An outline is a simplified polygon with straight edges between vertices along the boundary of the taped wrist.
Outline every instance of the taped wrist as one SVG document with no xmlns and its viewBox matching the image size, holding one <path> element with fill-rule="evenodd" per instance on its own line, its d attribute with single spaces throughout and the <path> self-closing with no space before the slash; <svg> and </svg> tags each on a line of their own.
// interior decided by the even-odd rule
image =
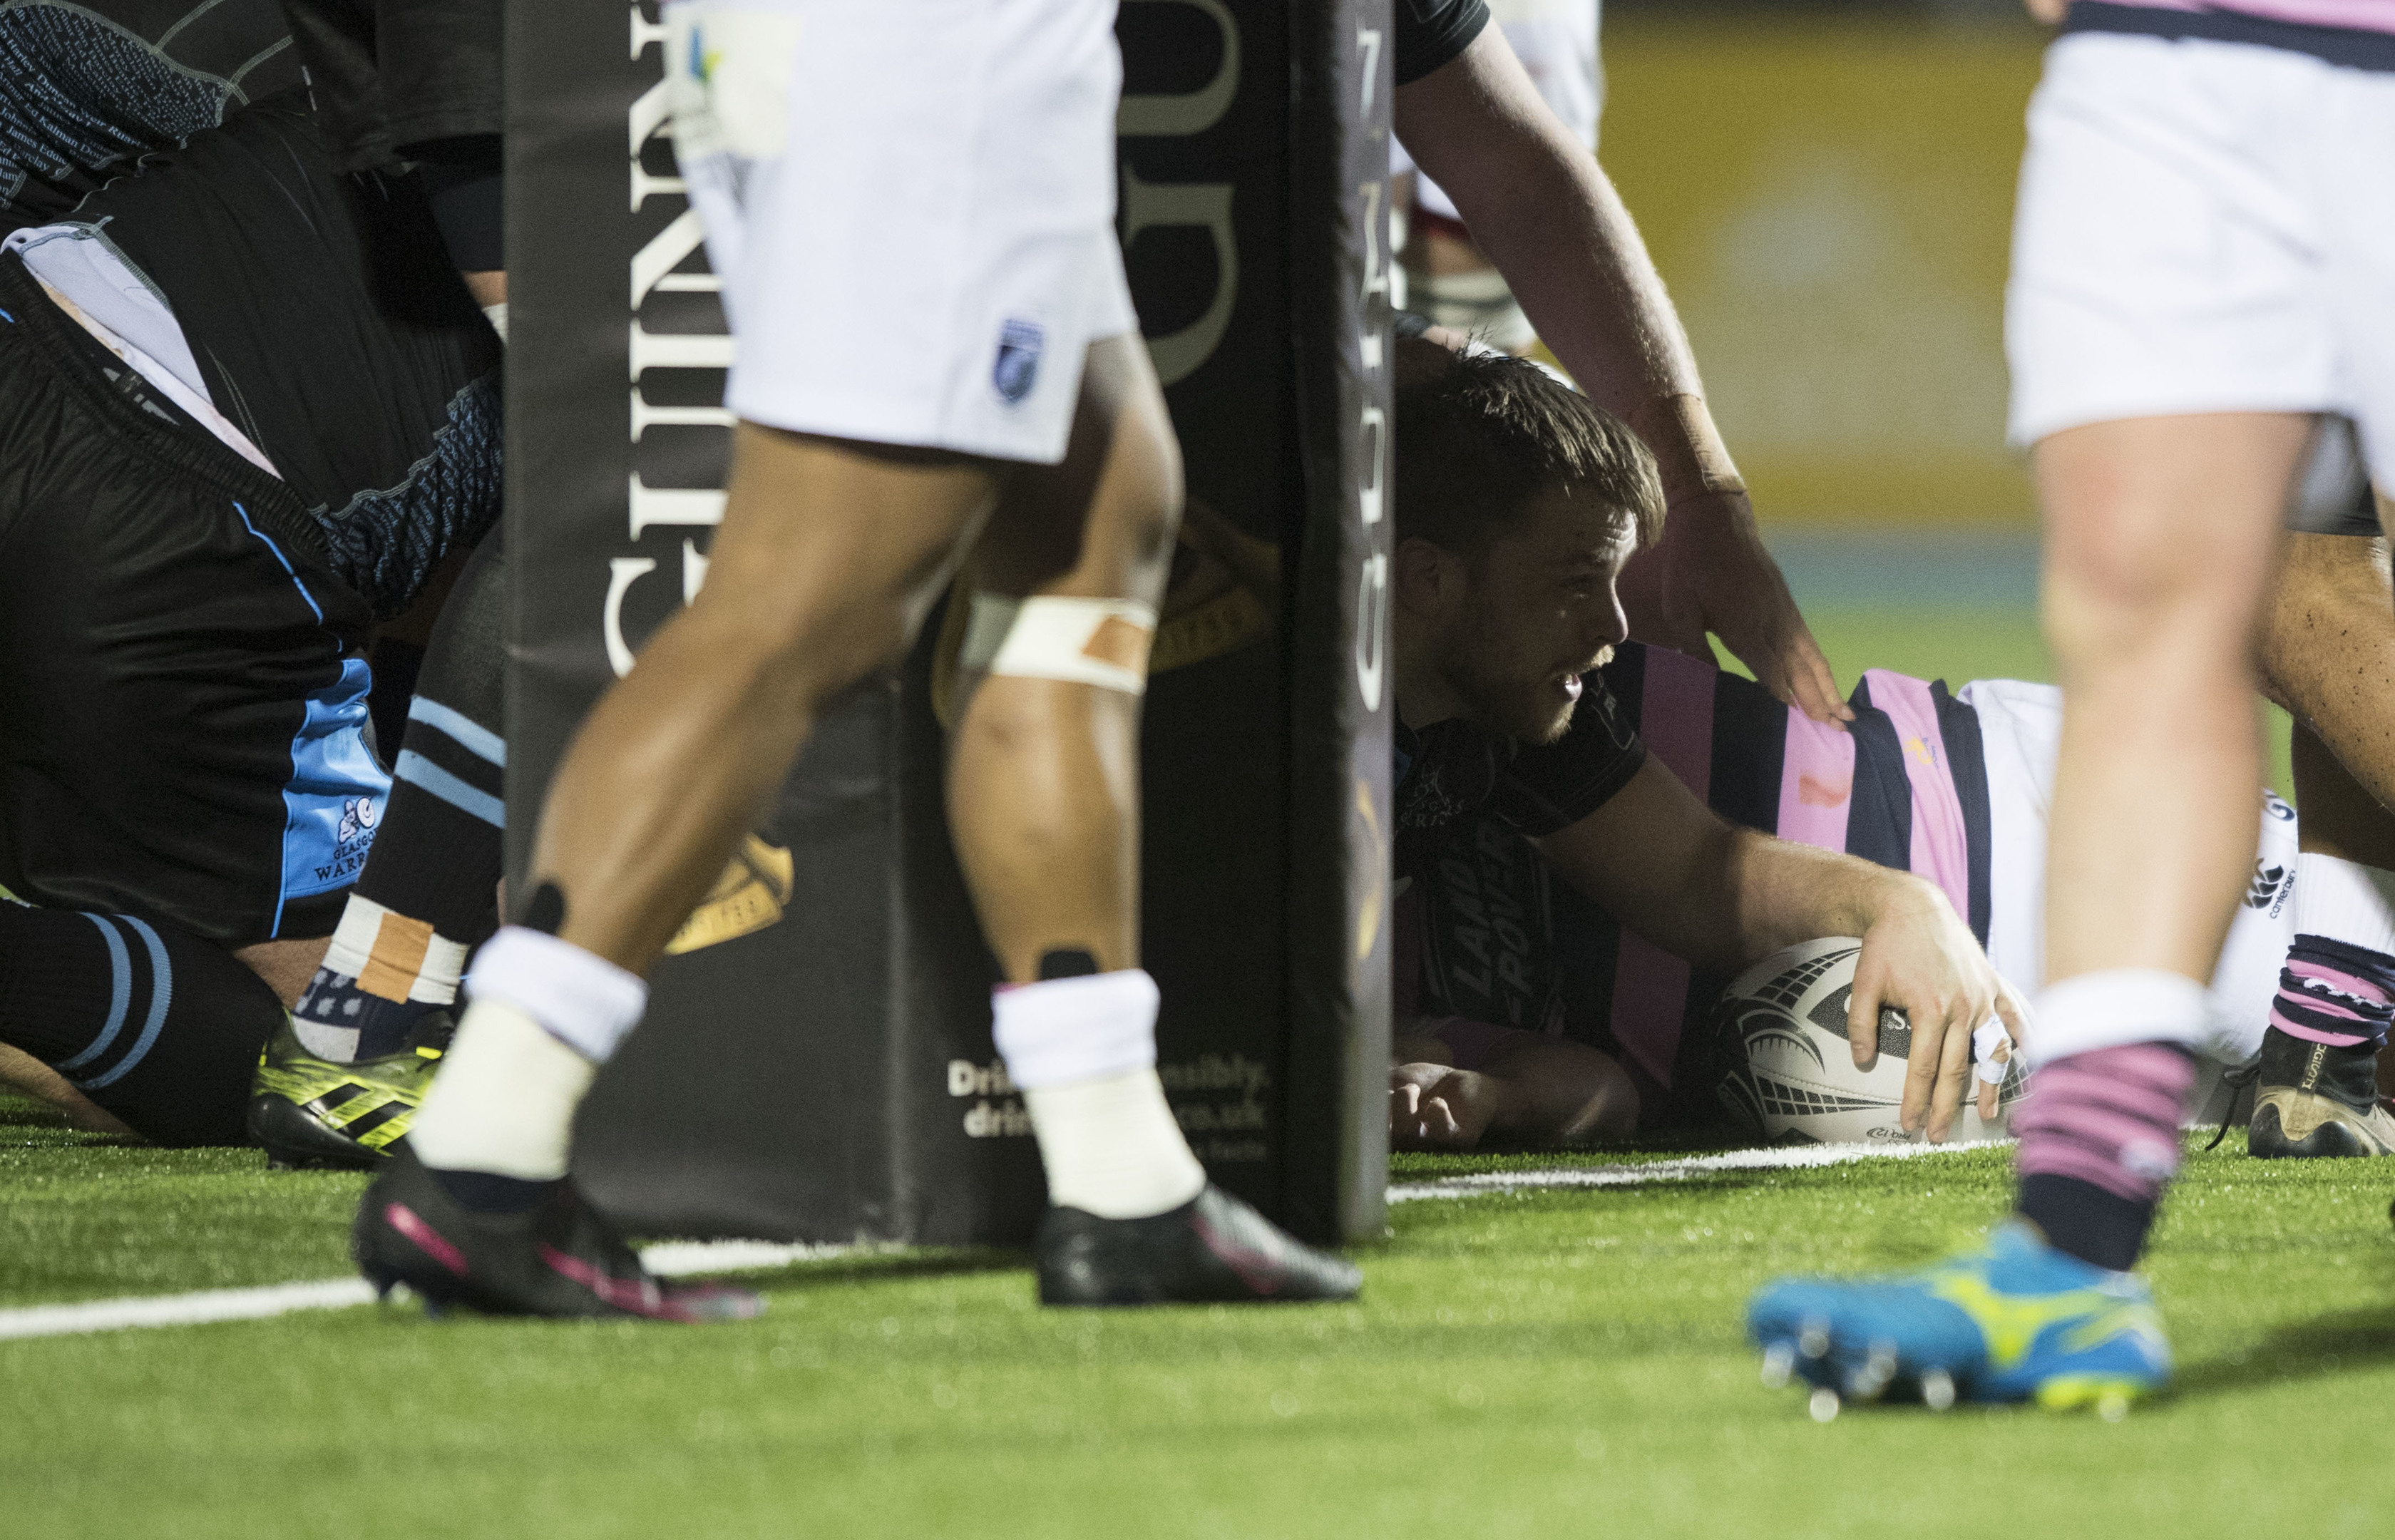
<svg viewBox="0 0 2395 1540">
<path fill-rule="evenodd" d="M 999 675 L 1040 678 L 1090 684 L 1137 696 L 1144 694 L 1157 617 L 1153 606 L 1129 600 L 1039 596 L 1025 600 L 976 592 L 960 655 L 961 667 Z"/>
<path fill-rule="evenodd" d="M 1715 428 L 1703 397 L 1691 392 L 1656 397 L 1634 414 L 1631 426 L 1654 452 L 1667 498 L 1699 488 L 1707 493 L 1744 493 L 1747 489 Z"/>
</svg>

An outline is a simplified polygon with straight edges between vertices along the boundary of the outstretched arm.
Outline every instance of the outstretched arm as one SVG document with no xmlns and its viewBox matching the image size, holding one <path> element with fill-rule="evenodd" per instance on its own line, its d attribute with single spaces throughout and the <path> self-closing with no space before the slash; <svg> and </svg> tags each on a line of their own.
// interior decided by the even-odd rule
<svg viewBox="0 0 2395 1540">
<path fill-rule="evenodd" d="M 1488 1137 L 1511 1145 L 1575 1147 L 1628 1136 L 1636 1125 L 1639 1095 L 1625 1070 L 1611 1057 L 1586 1044 L 1519 1029 L 1504 1031 L 1471 1069 L 1458 1068 L 1446 1045 L 1419 1019 L 1401 1023 L 1393 1048 L 1396 1062 L 1391 1070 L 1390 1135 L 1393 1149 L 1470 1149 Z"/>
<path fill-rule="evenodd" d="M 1725 824 L 1658 760 L 1650 758 L 1626 788 L 1588 817 L 1540 843 L 1555 871 L 1647 939 L 1701 967 L 1727 974 L 1796 941 L 1849 935 L 1863 940 L 1849 1010 L 1848 1036 L 1857 1064 L 1866 1068 L 1875 1059 L 1879 1010 L 1884 1004 L 1904 1010 L 1914 1031 L 1901 1116 L 1904 1127 L 1942 1138 L 1956 1118 L 1970 1072 L 1970 1037 L 1978 1025 L 2000 1016 L 2018 1040 L 2024 1012 L 1940 890 L 1914 875 Z M 1992 1115 L 1995 1086 L 1982 1087 L 1981 1111 Z"/>
<path fill-rule="evenodd" d="M 1489 27 L 1456 60 L 1396 92 L 1396 129 L 1409 153 L 1454 199 L 1479 246 L 1498 266 L 1545 340 L 1592 398 L 1628 422 L 1657 455 L 1670 512 L 1661 543 L 1633 564 L 1621 585 L 1634 635 L 1711 658 L 1705 633 L 1713 631 L 1779 697 L 1823 722 L 1851 719 L 1825 659 L 1758 535 L 1751 504 L 1704 403 L 1700 378 L 1683 329 L 1628 211 L 1594 159 L 1546 106 L 1498 28 Z"/>
</svg>

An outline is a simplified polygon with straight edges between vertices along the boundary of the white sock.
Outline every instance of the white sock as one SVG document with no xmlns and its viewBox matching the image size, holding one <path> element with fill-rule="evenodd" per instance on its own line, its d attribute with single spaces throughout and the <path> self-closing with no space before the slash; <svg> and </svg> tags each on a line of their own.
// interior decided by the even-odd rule
<svg viewBox="0 0 2395 1540">
<path fill-rule="evenodd" d="M 2306 852 L 2297 857 L 2295 899 L 2296 932 L 2300 935 L 2311 935 L 2395 957 L 2395 873 L 2322 854 Z"/>
<path fill-rule="evenodd" d="M 572 1119 L 595 1075 L 597 1066 L 554 1037 L 521 1009 L 499 1000 L 477 1000 L 470 1006 L 407 1137 L 422 1162 L 437 1169 L 488 1172 L 526 1180 L 553 1180 L 566 1175 Z"/>
<path fill-rule="evenodd" d="M 470 947 L 439 936 L 429 922 L 419 921 L 352 894 L 348 899 L 321 966 L 334 975 L 352 978 L 363 990 L 390 1000 L 444 1005 L 456 1001 Z"/>
<path fill-rule="evenodd" d="M 2032 1071 L 2058 1059 L 2096 1050 L 2152 1042 L 2173 1042 L 2200 1053 L 2215 1036 L 2208 994 L 2204 987 L 2185 976 L 2165 970 L 2124 968 L 2084 973 L 2048 986 L 2037 998 L 2023 1047 Z"/>
<path fill-rule="evenodd" d="M 642 1017 L 648 990 L 643 980 L 589 951 L 539 932 L 509 925 L 499 931 L 477 956 L 467 987 L 473 999 L 408 1137 L 419 1158 L 435 1168 L 487 1171 L 536 1181 L 565 1175 L 572 1118 L 596 1072 Z"/>
<path fill-rule="evenodd" d="M 1154 1068 L 1158 991 L 1150 976 L 1134 969 L 1002 989 L 994 995 L 995 1036 L 1011 1078 L 1023 1089 L 1045 1165 L 1052 1203 L 1115 1219 L 1161 1214 L 1193 1200 L 1205 1185 L 1205 1175 L 1175 1122 Z"/>
<path fill-rule="evenodd" d="M 483 312 L 493 327 L 504 346 L 508 341 L 508 302 L 502 301 L 493 305 L 482 307 Z"/>
</svg>

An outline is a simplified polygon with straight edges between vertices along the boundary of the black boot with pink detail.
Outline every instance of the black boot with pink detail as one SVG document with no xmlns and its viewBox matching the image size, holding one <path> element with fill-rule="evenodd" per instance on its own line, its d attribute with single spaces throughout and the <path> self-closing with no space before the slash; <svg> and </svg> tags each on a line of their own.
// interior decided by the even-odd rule
<svg viewBox="0 0 2395 1540">
<path fill-rule="evenodd" d="M 563 1318 L 629 1317 L 684 1322 L 750 1319 L 762 1313 L 763 1301 L 753 1292 L 722 1285 L 669 1283 L 648 1273 L 633 1252 L 579 1197 L 570 1181 L 556 1182 L 536 1205 L 513 1212 L 480 1212 L 458 1200 L 403 1143 L 369 1187 L 352 1231 L 352 1255 L 363 1273 L 380 1294 L 404 1283 L 434 1308 L 465 1308 L 487 1314 Z"/>
<path fill-rule="evenodd" d="M 1360 1269 L 1336 1255 L 1303 1245 L 1239 1200 L 1209 1184 L 1190 1202 L 1155 1216 L 1111 1220 L 1069 1206 L 1052 1208 L 1044 1217 L 1036 1242 L 1039 1298 L 1046 1306 L 1119 1307 L 1183 1303 L 1285 1303 L 1345 1301 L 1354 1298 L 1363 1286 Z"/>
</svg>

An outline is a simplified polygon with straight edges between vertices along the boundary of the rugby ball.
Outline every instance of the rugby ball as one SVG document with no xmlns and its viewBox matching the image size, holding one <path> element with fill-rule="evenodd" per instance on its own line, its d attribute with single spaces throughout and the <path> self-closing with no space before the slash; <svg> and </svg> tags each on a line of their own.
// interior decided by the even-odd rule
<svg viewBox="0 0 2395 1540">
<path fill-rule="evenodd" d="M 1712 1012 L 1719 1071 L 1716 1095 L 1734 1123 L 1767 1144 L 1917 1142 L 1900 1127 L 1900 1109 L 1912 1032 L 1902 1011 L 1882 1009 L 1876 1061 L 1868 1072 L 1855 1068 L 1846 1029 L 1859 941 L 1832 936 L 1799 944 L 1767 957 L 1730 981 Z M 1985 1123 L 1970 1103 L 1949 1135 L 1954 1140 L 2001 1137 L 2011 1108 L 2026 1089 L 2026 1077 L 2016 1062 L 2001 1088 L 1997 1118 Z"/>
</svg>

